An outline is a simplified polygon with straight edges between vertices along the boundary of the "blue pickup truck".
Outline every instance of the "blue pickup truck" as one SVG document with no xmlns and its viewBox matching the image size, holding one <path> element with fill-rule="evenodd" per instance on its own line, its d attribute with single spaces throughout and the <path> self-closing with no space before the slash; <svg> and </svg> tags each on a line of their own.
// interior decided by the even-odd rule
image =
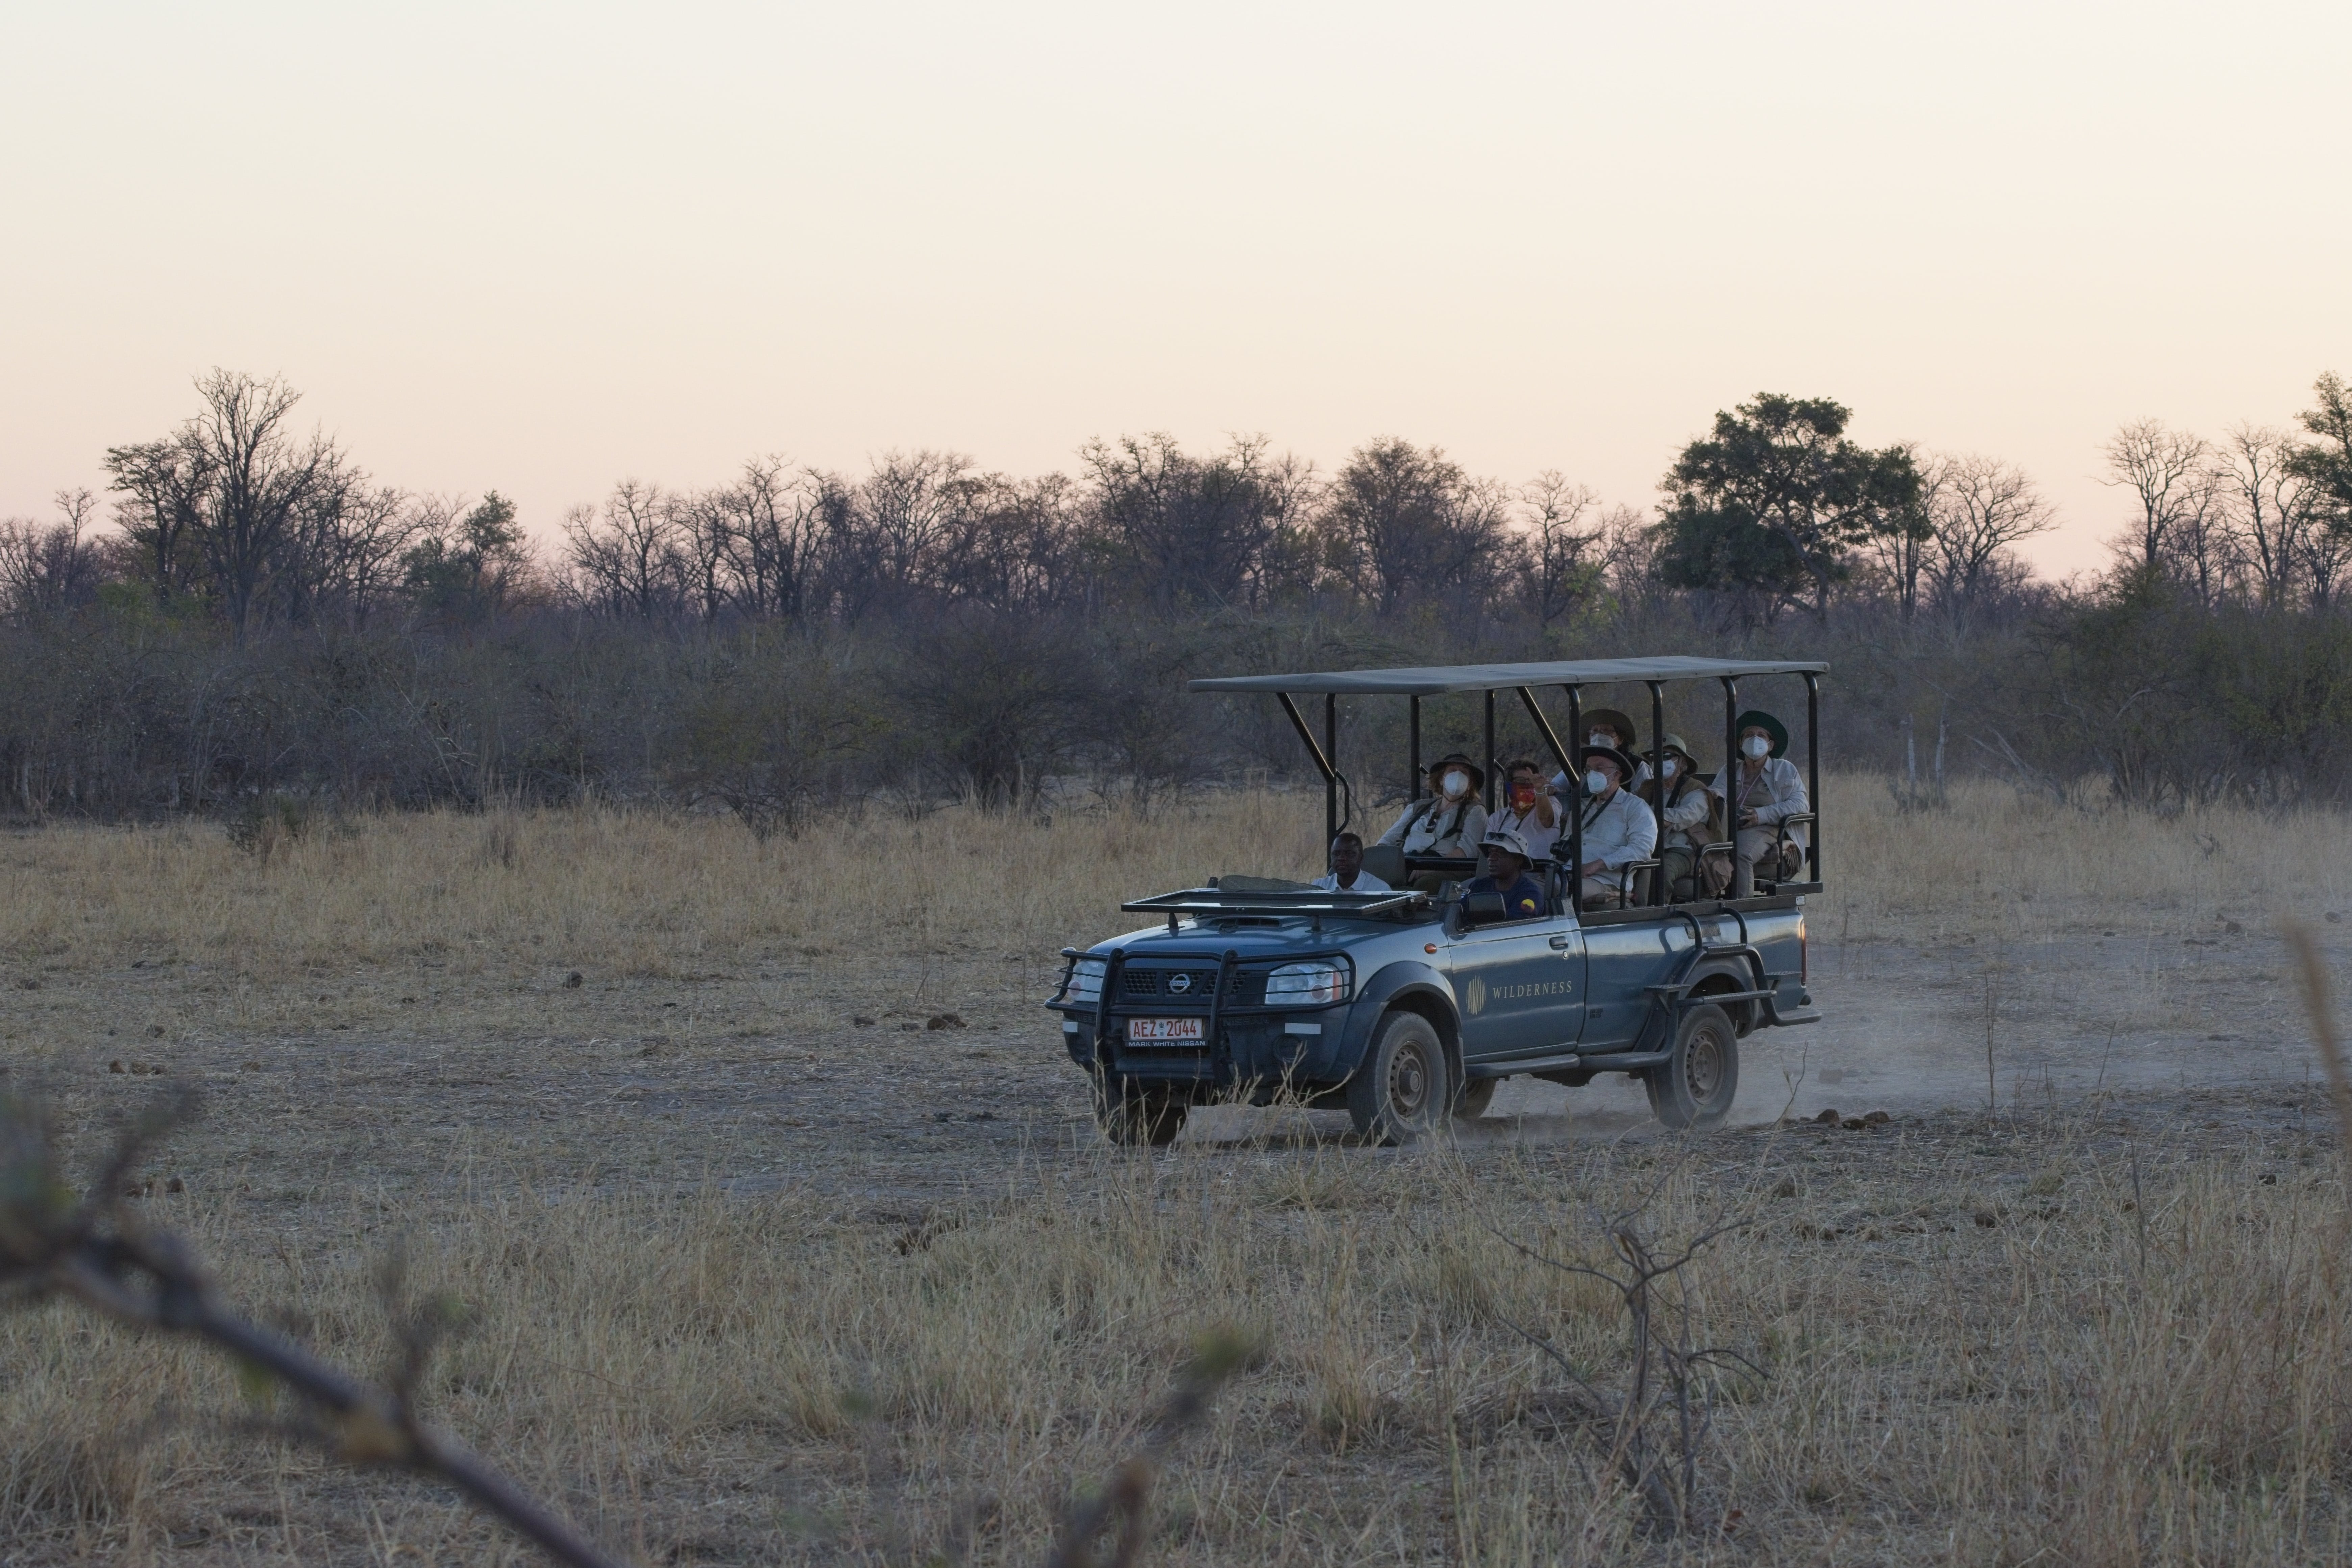
<svg viewBox="0 0 2352 1568">
<path fill-rule="evenodd" d="M 1272 693 L 1280 703 L 1325 782 L 1327 842 L 1353 816 L 1353 785 L 1337 766 L 1340 698 L 1401 694 L 1411 701 L 1409 776 L 1419 792 L 1423 700 L 1482 695 L 1491 810 L 1497 693 L 1514 694 L 1568 777 L 1580 776 L 1538 693 L 1565 692 L 1569 734 L 1581 735 L 1588 689 L 1627 682 L 1647 687 L 1652 719 L 1648 769 L 1660 772 L 1668 684 L 1696 679 L 1721 685 L 1726 765 L 1737 755 L 1742 679 L 1801 678 L 1811 811 L 1777 824 L 1786 847 L 1758 868 L 1744 896 L 1676 897 L 1655 859 L 1626 867 L 1608 907 L 1584 908 L 1580 811 L 1565 810 L 1558 864 L 1538 863 L 1553 912 L 1519 920 L 1463 890 L 1477 868 L 1470 860 L 1405 857 L 1387 847 L 1367 861 L 1395 890 L 1339 893 L 1272 879 L 1239 876 L 1121 905 L 1153 923 L 1085 949 L 1066 949 L 1061 984 L 1052 1000 L 1070 1058 L 1090 1076 L 1104 1131 L 1118 1143 L 1161 1144 L 1176 1137 L 1191 1106 L 1221 1100 L 1346 1107 L 1360 1135 L 1384 1142 L 1413 1142 L 1484 1110 L 1503 1079 L 1525 1073 L 1576 1088 L 1611 1071 L 1638 1076 L 1660 1122 L 1676 1129 L 1720 1124 L 1737 1096 L 1739 1041 L 1757 1028 L 1816 1023 L 1807 985 L 1804 898 L 1820 890 L 1819 663 L 1659 658 L 1242 677 L 1192 681 L 1194 691 Z M 1300 695 L 1324 698 L 1320 738 L 1297 705 Z M 1707 847 L 1720 862 L 1736 847 L 1728 839 Z"/>
</svg>

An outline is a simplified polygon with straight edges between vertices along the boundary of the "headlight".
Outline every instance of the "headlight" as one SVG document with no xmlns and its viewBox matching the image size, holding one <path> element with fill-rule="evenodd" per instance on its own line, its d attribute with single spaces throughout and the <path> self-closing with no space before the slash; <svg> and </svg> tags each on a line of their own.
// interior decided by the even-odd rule
<svg viewBox="0 0 2352 1568">
<path fill-rule="evenodd" d="M 1333 1005 L 1346 999 L 1349 972 L 1342 965 L 1326 961 L 1286 964 L 1271 972 L 1264 997 L 1268 1006 L 1315 1006 Z"/>
<path fill-rule="evenodd" d="M 1066 1003 L 1093 1005 L 1100 996 L 1107 970 L 1107 961 L 1101 959 L 1081 958 L 1074 962 L 1060 1000 Z"/>
</svg>

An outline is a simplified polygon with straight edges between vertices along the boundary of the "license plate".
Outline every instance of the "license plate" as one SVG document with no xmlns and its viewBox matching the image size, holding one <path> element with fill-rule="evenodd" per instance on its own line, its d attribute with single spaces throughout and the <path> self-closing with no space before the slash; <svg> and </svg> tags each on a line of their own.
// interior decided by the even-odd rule
<svg viewBox="0 0 2352 1568">
<path fill-rule="evenodd" d="M 1203 1019 L 1196 1017 L 1131 1017 L 1127 1022 L 1127 1037 L 1130 1043 L 1201 1043 L 1203 1038 Z"/>
</svg>

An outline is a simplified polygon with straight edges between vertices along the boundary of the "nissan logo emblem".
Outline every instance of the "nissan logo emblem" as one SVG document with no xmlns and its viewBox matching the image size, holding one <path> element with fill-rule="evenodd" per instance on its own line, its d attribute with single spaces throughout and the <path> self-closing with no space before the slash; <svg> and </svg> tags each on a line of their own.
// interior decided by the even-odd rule
<svg viewBox="0 0 2352 1568">
<path fill-rule="evenodd" d="M 1180 972 L 1171 975 L 1168 983 L 1169 989 L 1174 993 L 1182 994 L 1190 991 L 1192 984 L 1191 975 Z"/>
</svg>

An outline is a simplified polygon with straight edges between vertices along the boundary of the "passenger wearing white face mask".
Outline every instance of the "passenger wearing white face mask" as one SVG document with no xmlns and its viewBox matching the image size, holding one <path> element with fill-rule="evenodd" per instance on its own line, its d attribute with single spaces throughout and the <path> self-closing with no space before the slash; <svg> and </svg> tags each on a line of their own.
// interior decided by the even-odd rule
<svg viewBox="0 0 2352 1568">
<path fill-rule="evenodd" d="M 1657 842 L 1658 821 L 1645 801 L 1622 785 L 1633 770 L 1633 760 L 1612 746 L 1586 744 L 1579 757 L 1585 766 L 1583 800 L 1580 802 L 1582 862 L 1579 868 L 1584 908 L 1610 907 L 1624 900 L 1626 868 L 1650 858 Z M 1566 841 L 1565 836 L 1555 843 L 1556 849 Z"/>
<path fill-rule="evenodd" d="M 1663 740 L 1662 778 L 1639 791 L 1659 816 L 1661 872 L 1674 901 L 1719 895 L 1729 878 L 1728 858 L 1718 852 L 1704 868 L 1698 863 L 1705 845 L 1721 841 L 1715 799 L 1698 778 L 1694 759 L 1681 737 L 1668 733 Z"/>
<path fill-rule="evenodd" d="M 1432 795 L 1410 806 L 1377 842 L 1397 847 L 1409 857 L 1475 858 L 1486 829 L 1486 814 L 1478 798 L 1484 785 L 1484 773 L 1466 755 L 1455 752 L 1442 759 L 1428 770 Z"/>
<path fill-rule="evenodd" d="M 1785 840 L 1780 824 L 1789 817 L 1811 812 L 1806 788 L 1798 768 L 1784 756 L 1789 739 L 1786 728 L 1777 718 L 1760 710 L 1748 710 L 1735 721 L 1740 752 L 1737 766 L 1725 771 L 1735 777 L 1730 796 L 1726 798 L 1723 774 L 1709 790 L 1720 799 L 1729 798 L 1737 847 L 1731 890 L 1733 897 L 1748 897 L 1753 890 L 1759 864 L 1767 880 L 1784 880 L 1801 863 L 1808 841 L 1803 825 L 1787 829 Z"/>
<path fill-rule="evenodd" d="M 1632 718 L 1620 710 L 1597 708 L 1583 715 L 1586 744 L 1611 747 L 1634 761 L 1634 773 L 1625 787 L 1639 790 L 1651 780 L 1651 769 L 1635 742 L 1636 733 Z M 1551 785 L 1554 795 L 1568 797 L 1580 794 L 1564 770 L 1555 774 Z"/>
</svg>

